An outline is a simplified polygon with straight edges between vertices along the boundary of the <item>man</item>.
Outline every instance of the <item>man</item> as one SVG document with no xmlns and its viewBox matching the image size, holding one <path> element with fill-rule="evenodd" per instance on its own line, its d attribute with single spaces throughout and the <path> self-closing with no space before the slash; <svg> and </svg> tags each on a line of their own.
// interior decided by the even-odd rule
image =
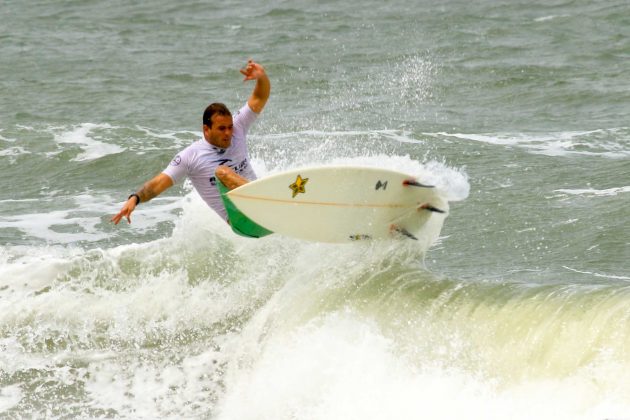
<svg viewBox="0 0 630 420">
<path fill-rule="evenodd" d="M 247 102 L 233 118 L 227 107 L 219 103 L 213 103 L 206 108 L 203 117 L 203 137 L 179 153 L 164 171 L 145 183 L 141 189 L 130 195 L 119 213 L 111 219 L 117 225 L 124 216 L 131 224 L 131 214 L 139 204 L 149 201 L 185 177 L 189 177 L 193 185 L 205 202 L 226 221 L 227 215 L 217 187 L 217 178 L 230 190 L 257 178 L 249 162 L 246 138 L 248 130 L 264 107 L 270 95 L 270 82 L 263 67 L 250 59 L 245 68 L 239 70 L 244 76 L 244 81 L 256 79 L 256 84 Z"/>
</svg>

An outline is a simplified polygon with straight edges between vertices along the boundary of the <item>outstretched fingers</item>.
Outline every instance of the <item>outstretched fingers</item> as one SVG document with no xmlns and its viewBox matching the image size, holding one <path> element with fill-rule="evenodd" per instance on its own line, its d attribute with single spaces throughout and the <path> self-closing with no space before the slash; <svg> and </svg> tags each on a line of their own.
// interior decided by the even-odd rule
<svg viewBox="0 0 630 420">
<path fill-rule="evenodd" d="M 120 212 L 111 218 L 111 222 L 113 222 L 116 226 L 122 220 L 123 216 L 125 216 L 122 211 Z M 130 216 L 128 215 L 126 215 L 128 221 L 130 224 Z"/>
<path fill-rule="evenodd" d="M 130 225 L 131 221 L 131 217 L 130 217 L 133 210 L 133 208 L 130 208 L 126 203 L 123 207 L 120 212 L 111 218 L 111 220 L 115 225 L 119 224 L 123 217 L 125 217 Z"/>
<path fill-rule="evenodd" d="M 240 73 L 245 76 L 243 81 L 254 80 L 258 79 L 260 77 L 264 74 L 264 68 L 259 64 L 250 59 L 247 63 L 246 66 L 240 69 Z"/>
</svg>

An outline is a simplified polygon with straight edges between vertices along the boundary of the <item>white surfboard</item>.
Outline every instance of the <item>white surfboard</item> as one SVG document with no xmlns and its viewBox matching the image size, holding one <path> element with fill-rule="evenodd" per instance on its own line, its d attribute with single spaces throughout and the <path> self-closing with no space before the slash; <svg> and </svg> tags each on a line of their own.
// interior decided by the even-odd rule
<svg viewBox="0 0 630 420">
<path fill-rule="evenodd" d="M 385 169 L 349 166 L 325 166 L 297 169 L 272 175 L 246 184 L 227 193 L 228 197 L 243 214 L 267 229 L 279 234 L 311 241 L 328 242 L 348 242 L 358 240 L 403 237 L 425 241 L 429 245 L 437 238 L 448 209 L 448 203 L 433 186 L 426 185 L 407 174 Z"/>
</svg>

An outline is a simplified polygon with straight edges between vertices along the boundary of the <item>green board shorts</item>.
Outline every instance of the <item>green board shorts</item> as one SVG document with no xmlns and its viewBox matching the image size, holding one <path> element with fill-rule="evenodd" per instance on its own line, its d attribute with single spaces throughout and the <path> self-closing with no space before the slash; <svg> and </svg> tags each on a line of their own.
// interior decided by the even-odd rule
<svg viewBox="0 0 630 420">
<path fill-rule="evenodd" d="M 233 231 L 237 234 L 245 237 L 256 238 L 260 238 L 274 233 L 256 223 L 239 211 L 227 195 L 228 189 L 217 177 L 216 181 L 216 185 L 219 191 L 228 216 L 228 220 Z"/>
</svg>

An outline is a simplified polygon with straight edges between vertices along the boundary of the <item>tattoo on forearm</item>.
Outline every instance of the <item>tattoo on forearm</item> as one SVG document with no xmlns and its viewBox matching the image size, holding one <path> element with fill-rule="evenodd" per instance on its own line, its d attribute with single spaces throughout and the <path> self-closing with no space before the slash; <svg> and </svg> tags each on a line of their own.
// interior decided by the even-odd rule
<svg viewBox="0 0 630 420">
<path fill-rule="evenodd" d="M 149 186 L 145 184 L 137 193 L 140 198 L 141 202 L 146 202 L 157 196 L 157 193 Z"/>
</svg>

